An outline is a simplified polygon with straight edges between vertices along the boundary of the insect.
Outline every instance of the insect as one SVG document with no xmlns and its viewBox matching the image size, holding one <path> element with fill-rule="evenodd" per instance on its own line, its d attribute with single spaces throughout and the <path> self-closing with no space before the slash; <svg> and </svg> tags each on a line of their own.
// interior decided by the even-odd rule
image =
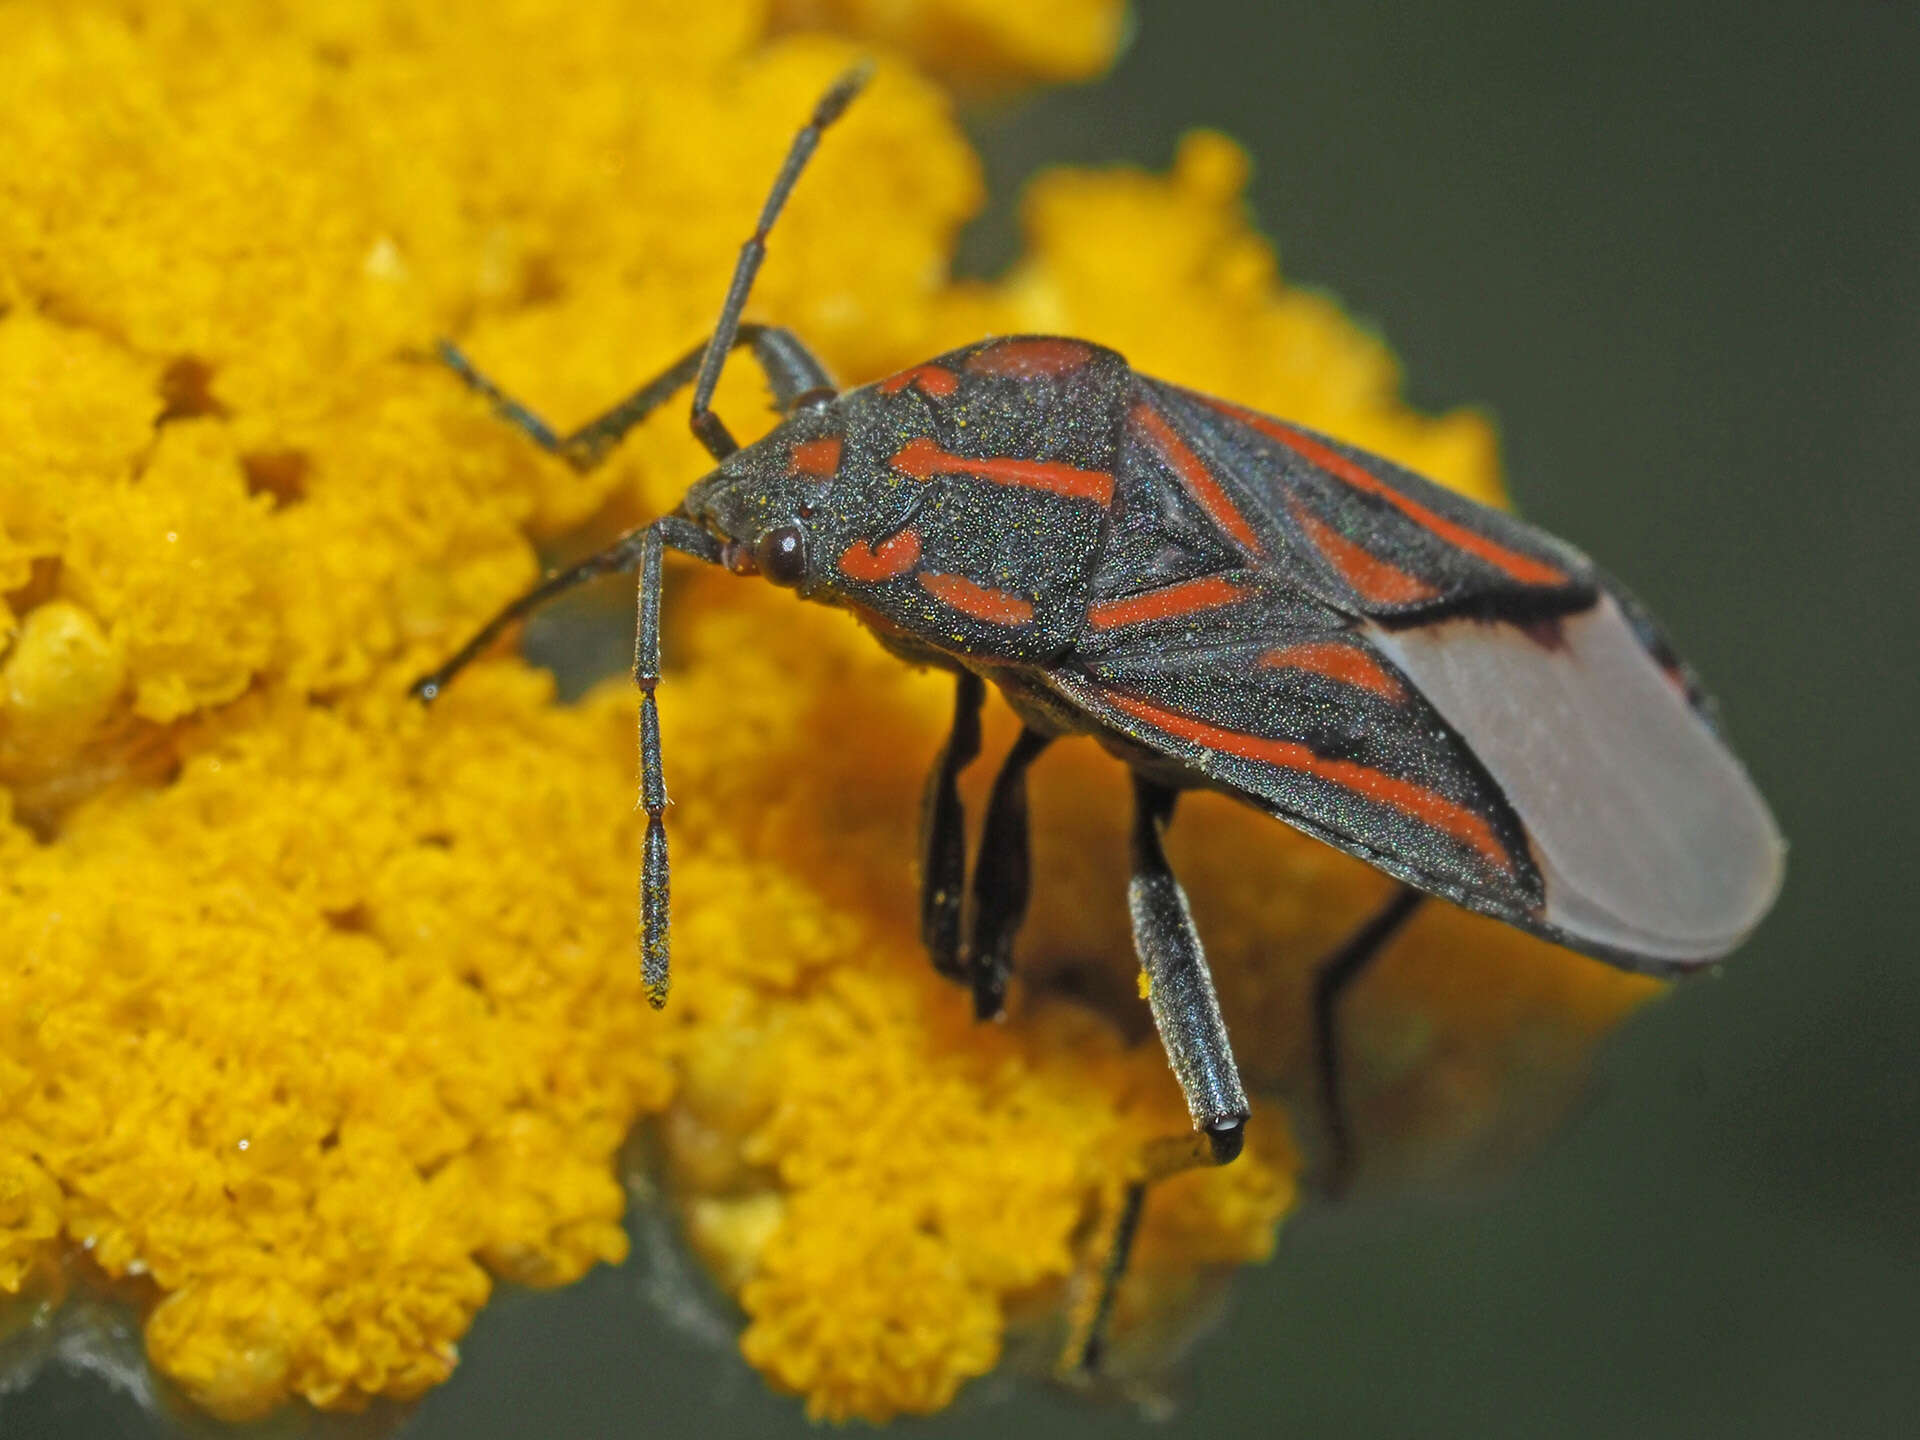
<svg viewBox="0 0 1920 1440">
<path fill-rule="evenodd" d="M 857 69 L 830 88 L 794 141 L 739 261 L 712 337 L 604 415 L 563 437 L 445 346 L 446 362 L 536 443 L 584 470 L 690 383 L 692 429 L 716 462 L 675 510 L 517 598 L 414 692 L 429 701 L 514 619 L 595 574 L 637 570 L 643 844 L 640 943 L 648 996 L 664 1004 L 669 976 L 669 873 L 657 700 L 662 559 L 669 549 L 855 612 L 890 652 L 955 676 L 952 730 L 929 775 L 922 822 L 922 933 L 934 966 L 970 989 L 979 1016 L 1000 1014 L 1029 897 L 1026 771 L 1058 737 L 1090 734 L 1132 772 L 1130 911 L 1154 1021 L 1191 1111 L 1194 1133 L 1156 1150 L 1116 1219 L 1106 1263 L 1076 1331 L 1074 1363 L 1093 1366 L 1147 1185 L 1178 1168 L 1236 1158 L 1250 1111 L 1194 923 L 1161 841 L 1182 790 L 1219 790 L 1374 865 L 1400 882 L 1391 896 L 1316 972 L 1313 1027 L 1334 1183 L 1353 1158 L 1340 1102 L 1335 1020 L 1339 994 L 1430 894 L 1624 967 L 1666 974 L 1700 966 L 1731 951 L 1767 912 L 1781 880 L 1784 846 L 1766 805 L 1720 734 L 1711 701 L 1638 602 L 1571 546 L 1332 438 L 1138 373 L 1110 348 L 1055 336 L 992 337 L 842 395 L 796 336 L 740 319 L 770 232 L 812 151 L 865 81 Z M 1024 723 L 992 786 L 969 884 L 958 776 L 980 751 L 980 711 L 991 682 Z M 766 437 L 742 449 L 710 406 L 723 361 L 739 345 L 752 350 L 783 418 Z"/>
</svg>

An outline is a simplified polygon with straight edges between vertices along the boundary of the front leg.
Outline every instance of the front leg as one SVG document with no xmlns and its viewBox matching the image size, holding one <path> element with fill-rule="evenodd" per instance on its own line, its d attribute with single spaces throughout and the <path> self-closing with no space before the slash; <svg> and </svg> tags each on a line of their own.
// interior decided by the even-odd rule
<svg viewBox="0 0 1920 1440">
<path fill-rule="evenodd" d="M 964 890 L 965 840 L 964 808 L 958 790 L 958 775 L 978 754 L 981 742 L 980 714 L 984 701 L 984 684 L 978 676 L 963 669 L 956 680 L 955 707 L 949 736 L 928 778 L 923 801 L 921 835 L 922 882 L 921 905 L 923 942 L 938 973 L 963 984 L 969 978 L 960 958 L 960 920 Z"/>
<path fill-rule="evenodd" d="M 649 1001 L 657 1008 L 665 1004 L 669 979 L 669 866 L 663 815 L 668 803 L 662 770 L 658 709 L 660 614 L 664 551 L 671 549 L 715 565 L 721 561 L 718 541 L 683 516 L 666 516 L 617 540 L 605 550 L 564 571 L 555 572 L 504 608 L 440 668 L 414 682 L 410 692 L 424 703 L 434 702 L 458 673 L 474 660 L 509 624 L 555 596 L 596 575 L 633 570 L 639 571 L 637 620 L 633 674 L 640 693 L 640 803 L 647 816 L 642 855 L 640 946 L 644 986 Z"/>
</svg>

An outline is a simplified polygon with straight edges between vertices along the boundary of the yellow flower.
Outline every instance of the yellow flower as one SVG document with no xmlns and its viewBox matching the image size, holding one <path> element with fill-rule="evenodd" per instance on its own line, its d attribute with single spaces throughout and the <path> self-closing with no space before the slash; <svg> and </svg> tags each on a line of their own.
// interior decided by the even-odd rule
<svg viewBox="0 0 1920 1440">
<path fill-rule="evenodd" d="M 1007 0 L 922 0 L 904 5 L 897 0 L 772 0 L 775 24 L 789 28 L 827 27 L 861 34 L 890 47 L 910 53 L 916 62 L 961 85 L 995 87 L 1026 79 L 1062 81 L 1092 78 L 1110 63 L 1126 26 L 1126 8 L 1109 0 L 1047 0 L 1043 3 L 1010 4 Z"/>
<path fill-rule="evenodd" d="M 675 578 L 662 698 L 675 856 L 675 1004 L 651 1014 L 633 963 L 632 699 L 617 681 L 559 707 L 549 678 L 504 655 L 473 670 L 429 716 L 404 697 L 405 682 L 536 572 L 530 543 L 665 509 L 705 466 L 679 415 L 660 416 L 587 478 L 544 459 L 423 356 L 436 334 L 456 333 L 503 384 L 562 422 L 594 412 L 701 336 L 782 146 L 824 82 L 876 37 L 973 77 L 1086 74 L 1118 43 L 1114 3 L 573 4 L 562 17 L 502 0 L 263 7 L 203 2 L 128 13 L 104 2 L 0 10 L 0 875 L 0 1289 L 16 1291 L 80 1246 L 92 1273 L 141 1278 L 152 1362 L 217 1415 L 257 1416 L 292 1396 L 343 1409 L 439 1382 L 493 1277 L 556 1285 L 626 1253 L 612 1157 L 636 1121 L 657 1123 L 688 1236 L 745 1308 L 748 1358 L 824 1417 L 932 1410 L 1002 1356 L 1008 1327 L 1056 1315 L 1086 1231 L 1148 1140 L 1187 1123 L 1130 981 L 1116 775 L 1090 747 L 1062 747 L 1035 771 L 1037 901 L 1010 1023 L 979 1028 L 917 948 L 910 855 L 922 769 L 939 744 L 948 687 L 889 661 L 845 618 L 715 573 Z M 1189 137 L 1171 175 L 1055 173 L 1029 195 L 1027 256 L 999 283 L 951 285 L 944 266 L 981 183 L 940 91 L 887 51 L 874 86 L 826 145 L 781 228 L 753 312 L 802 332 L 854 383 L 992 330 L 1059 329 L 1117 344 L 1143 367 L 1333 431 L 1486 498 L 1499 493 L 1487 422 L 1409 413 L 1389 353 L 1321 297 L 1288 288 L 1240 210 L 1244 159 L 1220 136 Z M 1430 1171 L 1541 1124 L 1591 1045 L 1649 986 L 1436 906 L 1348 1007 L 1357 1117 L 1389 1170 Z M 1174 836 L 1250 1073 L 1304 1097 L 1304 969 L 1380 887 L 1373 873 L 1234 805 L 1195 796 Z M 1268 1106 L 1240 1163 L 1154 1192 L 1121 1339 L 1167 1326 L 1214 1274 L 1268 1254 L 1299 1165 L 1280 1112 Z M 734 367 L 720 403 L 743 433 L 768 418 L 748 368 Z M 1067 971 L 1098 1006 L 1054 998 Z M 831 22 L 867 39 L 788 33 Z"/>
</svg>

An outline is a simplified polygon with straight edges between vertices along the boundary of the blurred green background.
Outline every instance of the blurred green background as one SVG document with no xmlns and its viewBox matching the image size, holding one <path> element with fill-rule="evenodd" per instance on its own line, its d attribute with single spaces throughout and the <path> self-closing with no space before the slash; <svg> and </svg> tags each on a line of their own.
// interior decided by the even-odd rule
<svg viewBox="0 0 1920 1440">
<path fill-rule="evenodd" d="M 1329 289 L 1391 338 L 1421 405 L 1487 404 L 1499 417 L 1517 506 L 1599 558 L 1651 604 L 1724 701 L 1732 733 L 1794 843 L 1782 906 L 1721 977 L 1687 985 L 1610 1045 L 1590 1104 L 1522 1175 L 1470 1197 L 1303 1210 L 1286 1229 L 1276 1263 L 1243 1279 L 1225 1327 L 1200 1347 L 1170 1426 L 999 1378 L 973 1387 L 947 1415 L 898 1427 L 917 1436 L 1020 1435 L 1911 1436 L 1920 1432 L 1920 972 L 1911 953 L 1915 859 L 1916 459 L 1920 454 L 1920 13 L 1909 3 L 1394 6 L 1143 0 L 1132 47 L 1109 81 L 973 116 L 999 207 L 967 237 L 967 264 L 990 269 L 1016 246 L 1011 197 L 1036 164 L 1128 160 L 1163 168 L 1183 128 L 1224 128 L 1256 156 L 1253 204 L 1292 278 Z M 461 1372 L 402 1425 L 407 1439 L 806 1434 L 798 1404 L 768 1394 L 721 1334 L 663 1317 L 660 1245 L 641 1235 L 634 1260 L 557 1294 L 501 1296 L 464 1343 Z M 133 1399 L 85 1377 L 56 1371 L 7 1404 L 6 1436 L 156 1434 Z"/>
</svg>

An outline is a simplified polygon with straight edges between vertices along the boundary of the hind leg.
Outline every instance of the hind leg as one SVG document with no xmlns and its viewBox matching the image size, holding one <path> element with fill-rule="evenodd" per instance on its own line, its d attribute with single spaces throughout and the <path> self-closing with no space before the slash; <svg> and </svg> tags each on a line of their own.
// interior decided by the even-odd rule
<svg viewBox="0 0 1920 1440">
<path fill-rule="evenodd" d="M 1148 1190 L 1159 1181 L 1192 1168 L 1229 1163 L 1239 1156 L 1250 1110 L 1184 892 L 1167 861 L 1161 836 L 1174 808 L 1176 792 L 1136 775 L 1129 901 L 1137 953 L 1147 981 L 1149 1003 L 1171 1066 L 1185 1093 L 1195 1132 L 1150 1144 L 1108 1230 L 1108 1239 L 1095 1283 L 1084 1285 L 1062 1363 L 1063 1370 L 1090 1374 L 1098 1367 L 1119 1286 L 1125 1272 Z"/>
<path fill-rule="evenodd" d="M 1313 1048 L 1318 1092 L 1328 1150 L 1326 1189 L 1332 1196 L 1343 1193 L 1351 1181 L 1355 1158 L 1351 1127 L 1345 1107 L 1338 1042 L 1337 1013 L 1340 999 L 1411 917 L 1424 895 L 1411 887 L 1399 883 L 1387 900 L 1316 967 L 1312 992 Z"/>
</svg>

